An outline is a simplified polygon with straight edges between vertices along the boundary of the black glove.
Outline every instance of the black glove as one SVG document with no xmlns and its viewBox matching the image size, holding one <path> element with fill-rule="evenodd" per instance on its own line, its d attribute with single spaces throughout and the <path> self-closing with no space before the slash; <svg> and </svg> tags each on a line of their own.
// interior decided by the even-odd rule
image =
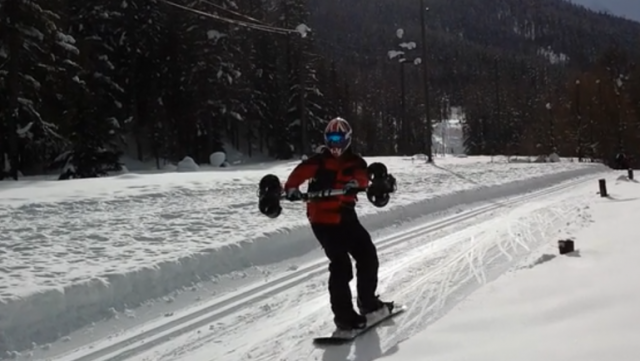
<svg viewBox="0 0 640 361">
<path fill-rule="evenodd" d="M 359 184 L 357 180 L 354 179 L 346 183 L 343 188 L 345 196 L 346 195 L 353 195 L 357 194 L 360 190 Z"/>
<path fill-rule="evenodd" d="M 286 199 L 293 202 L 293 201 L 297 201 L 302 200 L 302 192 L 297 188 L 293 188 L 286 190 L 285 197 L 285 199 Z"/>
</svg>

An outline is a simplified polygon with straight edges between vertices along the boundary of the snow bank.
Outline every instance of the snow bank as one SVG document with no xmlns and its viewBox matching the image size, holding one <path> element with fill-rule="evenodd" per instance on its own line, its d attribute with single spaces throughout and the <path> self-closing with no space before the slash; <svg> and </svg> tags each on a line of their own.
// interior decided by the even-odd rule
<svg viewBox="0 0 640 361">
<path fill-rule="evenodd" d="M 317 245 L 308 229 L 301 204 L 287 204 L 282 216 L 276 220 L 265 219 L 257 211 L 255 196 L 257 182 L 266 170 L 238 172 L 207 172 L 132 176 L 128 175 L 114 179 L 82 180 L 62 185 L 58 182 L 28 182 L 0 187 L 0 218 L 12 220 L 3 226 L 4 241 L 0 244 L 3 271 L 0 275 L 0 331 L 6 336 L 0 339 L 0 351 L 22 349 L 36 343 L 48 342 L 91 322 L 111 315 L 113 311 L 135 306 L 214 275 L 285 260 L 316 249 Z M 379 209 L 363 202 L 360 208 L 364 225 L 374 230 L 468 203 L 484 201 L 539 188 L 571 178 L 606 170 L 599 164 L 562 163 L 533 165 L 490 163 L 487 158 L 471 158 L 444 160 L 436 166 L 391 158 L 372 158 L 368 161 L 384 161 L 399 181 L 399 191 L 386 209 Z M 296 163 L 270 169 L 283 178 Z"/>
<path fill-rule="evenodd" d="M 637 360 L 640 349 L 637 339 L 640 332 L 640 310 L 640 290 L 635 279 L 640 270 L 637 256 L 640 252 L 640 245 L 637 241 L 637 215 L 640 211 L 640 187 L 631 183 L 619 183 L 613 191 L 611 199 L 594 197 L 592 192 L 582 194 L 587 206 L 583 207 L 586 220 L 590 225 L 571 233 L 578 251 L 568 256 L 558 256 L 554 239 L 547 239 L 548 247 L 536 262 L 486 285 L 465 300 L 434 324 L 397 346 L 394 353 L 380 359 L 386 361 L 406 361 L 419 360 L 442 361 L 465 361 L 469 360 L 520 361 L 612 360 L 629 361 Z M 613 183 L 615 176 L 608 176 L 608 181 Z M 463 339 L 465 347 L 458 347 Z"/>
<path fill-rule="evenodd" d="M 190 157 L 186 156 L 183 160 L 178 163 L 176 171 L 179 172 L 195 172 L 199 171 L 199 167 L 197 163 Z"/>
<path fill-rule="evenodd" d="M 210 164 L 214 167 L 222 167 L 222 166 L 226 161 L 226 154 L 223 152 L 215 152 L 210 155 L 209 160 L 210 158 Z"/>
</svg>

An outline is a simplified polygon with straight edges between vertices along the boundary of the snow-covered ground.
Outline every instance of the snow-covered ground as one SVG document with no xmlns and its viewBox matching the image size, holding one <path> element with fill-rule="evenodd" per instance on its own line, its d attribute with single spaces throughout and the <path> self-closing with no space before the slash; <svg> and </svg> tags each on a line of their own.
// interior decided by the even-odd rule
<svg viewBox="0 0 640 361">
<path fill-rule="evenodd" d="M 411 361 L 415 360 L 444 361 L 490 360 L 497 361 L 564 361 L 573 360 L 600 361 L 605 360 L 636 361 L 640 354 L 640 284 L 637 280 L 640 269 L 640 246 L 637 235 L 637 216 L 640 212 L 640 184 L 613 177 L 607 178 L 611 197 L 599 198 L 595 194 L 593 186 L 575 191 L 569 201 L 572 217 L 566 217 L 568 225 L 585 224 L 579 230 L 566 230 L 564 234 L 575 241 L 577 252 L 559 257 L 554 241 L 558 238 L 550 234 L 546 238 L 547 245 L 519 269 L 481 288 L 425 330 L 386 351 L 385 361 Z M 536 225 L 535 219 L 529 219 L 528 230 L 532 234 L 549 231 Z M 484 265 L 479 263 L 475 273 L 484 274 Z M 410 322 L 407 318 L 396 322 L 403 324 Z"/>
<path fill-rule="evenodd" d="M 496 198 L 461 209 L 457 207 L 436 217 L 426 217 L 411 223 L 388 229 L 385 234 L 376 234 L 376 243 L 381 257 L 380 291 L 386 298 L 407 304 L 410 308 L 407 313 L 361 337 L 351 345 L 319 349 L 311 344 L 311 337 L 331 332 L 332 327 L 326 288 L 326 262 L 318 250 L 306 257 L 290 260 L 289 268 L 271 269 L 247 284 L 239 284 L 231 290 L 201 299 L 166 315 L 125 327 L 116 321 L 95 326 L 85 332 L 74 334 L 66 344 L 55 343 L 49 351 L 35 350 L 33 358 L 63 361 L 128 360 L 212 361 L 217 360 L 371 360 L 394 355 L 403 343 L 445 314 L 459 301 L 510 269 L 536 264 L 547 247 L 589 225 L 592 220 L 589 205 L 596 196 L 597 178 L 604 176 L 600 174 L 575 178 L 534 191 Z M 109 330 L 108 337 L 97 337 L 96 332 L 104 333 Z"/>
<path fill-rule="evenodd" d="M 139 334 L 150 353 L 149 360 L 161 360 L 149 337 L 164 341 L 198 329 L 199 321 L 209 329 L 219 327 L 229 340 L 221 343 L 229 353 L 212 353 L 210 358 L 236 360 L 257 345 L 258 339 L 233 339 L 248 326 L 238 320 L 251 319 L 251 314 L 239 314 L 233 297 L 259 296 L 263 291 L 242 292 L 233 290 L 241 283 L 276 286 L 292 281 L 311 289 L 312 303 L 295 304 L 298 293 L 275 292 L 276 300 L 250 310 L 270 315 L 280 322 L 271 332 L 296 327 L 295 318 L 283 318 L 270 309 L 291 306 L 293 310 L 316 315 L 317 325 L 326 330 L 326 293 L 323 284 L 326 266 L 320 261 L 311 271 L 290 260 L 318 253 L 318 246 L 311 236 L 300 204 L 288 205 L 278 220 L 267 219 L 258 213 L 256 202 L 257 181 L 268 171 L 284 178 L 297 162 L 273 166 L 259 166 L 192 173 L 128 174 L 110 178 L 69 181 L 29 181 L 0 183 L 0 213 L 2 236 L 0 240 L 0 351 L 29 348 L 36 343 L 32 351 L 22 354 L 27 359 L 51 356 L 88 342 L 103 342 L 79 352 L 96 352 L 82 360 L 98 359 L 138 344 L 131 341 L 132 333 Z M 380 210 L 364 202 L 360 207 L 364 222 L 376 235 L 379 248 L 389 247 L 387 261 L 402 268 L 421 252 L 407 252 L 406 246 L 418 247 L 424 240 L 416 243 L 416 229 L 428 234 L 424 217 L 443 217 L 448 214 L 456 226 L 472 219 L 476 223 L 486 212 L 509 208 L 493 200 L 543 188 L 565 180 L 602 171 L 603 165 L 566 162 L 542 164 L 510 164 L 503 161 L 491 163 L 487 157 L 440 158 L 436 167 L 417 160 L 385 157 L 367 159 L 386 163 L 399 182 L 399 190 L 388 207 Z M 186 358 L 212 340 L 208 337 L 183 348 L 159 351 L 167 360 L 176 360 L 185 352 Z M 211 280 L 220 284 L 221 274 L 234 275 L 241 279 L 228 289 L 207 286 Z M 457 235 L 456 241 L 431 243 L 441 246 L 438 261 L 451 252 L 450 245 L 470 245 Z M 159 297 L 170 303 L 181 299 L 192 308 L 174 307 L 149 300 Z M 275 277 L 266 267 L 279 262 L 288 263 Z M 51 345 L 38 346 L 87 325 L 80 331 Z M 145 313 L 135 307 L 143 304 L 163 311 Z M 197 300 L 175 292 L 185 289 L 198 295 Z M 247 348 L 230 349 L 237 341 L 248 342 Z M 307 284 L 299 280 L 308 280 L 310 274 L 319 279 Z M 478 213 L 478 203 L 492 206 Z M 385 273 L 388 280 L 395 275 L 394 271 Z M 251 282 L 242 279 L 254 272 Z M 75 351 L 67 359 L 79 359 Z M 147 349 L 135 349 L 134 356 Z M 474 216 L 465 218 L 465 209 Z"/>
</svg>

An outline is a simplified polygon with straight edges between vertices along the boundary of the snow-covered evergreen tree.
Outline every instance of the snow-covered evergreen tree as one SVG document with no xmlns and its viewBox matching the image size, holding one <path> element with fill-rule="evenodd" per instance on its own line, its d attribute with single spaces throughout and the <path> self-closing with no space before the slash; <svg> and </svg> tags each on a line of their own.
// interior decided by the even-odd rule
<svg viewBox="0 0 640 361">
<path fill-rule="evenodd" d="M 146 160 L 148 155 L 146 151 L 151 145 L 155 144 L 151 135 L 157 134 L 157 127 L 156 122 L 162 117 L 162 84 L 167 71 L 164 61 L 160 56 L 161 44 L 166 41 L 164 24 L 169 7 L 158 0 L 125 0 L 114 2 L 108 2 L 106 6 L 110 20 L 111 34 L 105 36 L 106 45 L 114 51 L 114 57 L 111 62 L 115 65 L 113 80 L 125 90 L 121 101 L 125 117 L 123 128 L 132 135 L 128 140 L 130 145 L 135 145 L 136 157 L 140 160 Z"/>
<path fill-rule="evenodd" d="M 237 96 L 236 83 L 241 74 L 233 61 L 239 54 L 237 44 L 233 41 L 235 29 L 228 25 L 212 22 L 210 18 L 178 9 L 171 9 L 167 24 L 167 41 L 164 48 L 167 66 L 166 91 L 163 100 L 179 151 L 178 154 L 191 156 L 198 162 L 208 162 L 210 154 L 223 150 L 222 139 L 225 130 L 237 129 L 235 123 L 243 121 L 245 112 L 242 102 Z M 204 7 L 200 10 L 213 13 L 221 10 Z M 233 2 L 225 2 L 222 7 L 233 7 Z"/>
<path fill-rule="evenodd" d="M 280 16 L 278 24 L 281 28 L 292 29 L 300 29 L 300 33 L 293 33 L 279 40 L 283 47 L 286 58 L 280 61 L 279 76 L 286 76 L 280 92 L 287 95 L 279 100 L 287 102 L 283 105 L 285 110 L 285 121 L 281 124 L 277 132 L 277 144 L 287 145 L 286 147 L 282 146 L 277 150 L 278 156 L 287 158 L 294 153 L 309 153 L 313 151 L 313 143 L 317 143 L 319 136 L 326 121 L 326 112 L 322 103 L 323 96 L 315 68 L 318 64 L 316 55 L 312 52 L 313 46 L 313 36 L 306 25 L 309 15 L 305 0 L 281 0 L 279 10 Z"/>
<path fill-rule="evenodd" d="M 74 51 L 65 34 L 60 31 L 58 23 L 60 16 L 51 7 L 54 3 L 42 0 L 5 0 L 0 7 L 0 63 L 5 64 L 0 70 L 0 123 L 2 131 L 0 137 L 0 180 L 7 169 L 14 179 L 18 179 L 19 169 L 32 169 L 33 164 L 41 164 L 58 151 L 64 142 L 59 134 L 55 120 L 51 118 L 46 110 L 44 99 L 50 86 L 49 82 L 55 79 L 59 71 L 59 58 L 49 52 L 55 47 L 68 48 Z"/>
<path fill-rule="evenodd" d="M 86 178 L 106 175 L 108 171 L 116 171 L 121 170 L 119 145 L 120 125 L 118 118 L 122 115 L 121 106 L 117 98 L 123 96 L 123 89 L 111 79 L 115 68 L 109 59 L 111 54 L 102 37 L 109 34 L 108 22 L 104 21 L 103 9 L 85 1 L 59 1 L 66 6 L 65 15 L 60 17 L 60 30 L 57 35 L 59 45 L 50 52 L 56 60 L 56 77 L 51 79 L 50 102 L 57 105 L 61 134 L 66 140 L 64 151 L 54 160 L 53 167 L 62 167 L 62 178 Z"/>
</svg>

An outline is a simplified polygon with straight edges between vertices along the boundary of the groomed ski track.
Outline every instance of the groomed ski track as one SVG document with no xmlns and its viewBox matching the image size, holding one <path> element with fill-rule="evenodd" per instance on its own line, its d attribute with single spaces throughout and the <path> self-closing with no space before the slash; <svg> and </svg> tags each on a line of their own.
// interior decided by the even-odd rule
<svg viewBox="0 0 640 361">
<path fill-rule="evenodd" d="M 385 298 L 408 305 L 408 311 L 360 338 L 351 345 L 321 349 L 311 344 L 311 337 L 331 332 L 332 326 L 326 287 L 327 263 L 324 258 L 313 261 L 288 274 L 217 297 L 204 304 L 177 313 L 172 317 L 145 324 L 116 337 L 88 345 L 51 360 L 64 361 L 113 361 L 136 360 L 162 361 L 279 360 L 371 360 L 393 351 L 394 345 L 441 316 L 460 299 L 487 281 L 503 273 L 537 247 L 552 240 L 538 233 L 542 229 L 560 229 L 579 217 L 580 209 L 570 202 L 561 202 L 562 197 L 570 197 L 568 190 L 583 186 L 596 178 L 598 174 L 576 178 L 541 190 L 500 199 L 375 240 L 381 263 L 379 292 Z M 507 214 L 515 220 L 508 225 L 501 224 L 496 219 Z M 492 237 L 494 230 L 507 231 L 510 237 L 498 234 Z"/>
</svg>

